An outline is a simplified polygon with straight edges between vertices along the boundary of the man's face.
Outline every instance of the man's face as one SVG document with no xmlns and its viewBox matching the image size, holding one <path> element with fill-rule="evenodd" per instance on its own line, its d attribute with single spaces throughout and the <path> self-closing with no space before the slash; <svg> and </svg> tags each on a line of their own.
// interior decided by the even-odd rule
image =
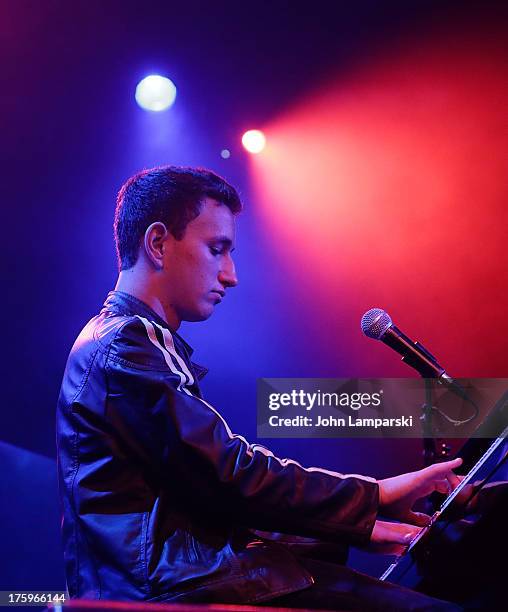
<svg viewBox="0 0 508 612">
<path fill-rule="evenodd" d="M 163 293 L 166 304 L 175 314 L 178 321 L 198 321 L 206 319 L 211 315 L 215 307 L 223 298 L 227 288 L 234 286 L 238 283 L 231 254 L 235 244 L 235 217 L 228 207 L 210 198 L 206 198 L 203 202 L 200 214 L 187 225 L 184 236 L 181 240 L 177 240 L 170 234 L 164 242 L 164 267 L 162 271 Z"/>
</svg>

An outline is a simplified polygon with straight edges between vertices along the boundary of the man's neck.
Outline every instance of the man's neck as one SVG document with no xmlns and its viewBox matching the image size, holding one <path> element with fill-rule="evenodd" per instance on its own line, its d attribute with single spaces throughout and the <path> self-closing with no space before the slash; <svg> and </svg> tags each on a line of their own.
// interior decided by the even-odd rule
<svg viewBox="0 0 508 612">
<path fill-rule="evenodd" d="M 173 331 L 176 331 L 181 324 L 172 310 L 167 308 L 165 309 L 162 302 L 158 296 L 155 283 L 150 279 L 150 275 L 140 272 L 135 265 L 134 267 L 128 270 L 120 271 L 115 287 L 115 291 L 122 291 L 135 297 L 145 303 L 165 321 Z"/>
</svg>

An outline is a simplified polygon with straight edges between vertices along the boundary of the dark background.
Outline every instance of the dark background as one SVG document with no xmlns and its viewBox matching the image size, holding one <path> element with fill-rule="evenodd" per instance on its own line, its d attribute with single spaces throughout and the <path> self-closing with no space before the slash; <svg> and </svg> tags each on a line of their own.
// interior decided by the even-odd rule
<svg viewBox="0 0 508 612">
<path fill-rule="evenodd" d="M 506 118 L 506 10 L 503 3 L 432 1 L 392 2 L 169 2 L 97 1 L 51 2 L 0 2 L 0 48 L 2 83 L 0 90 L 3 322 L 1 439 L 2 489 L 5 494 L 1 588 L 61 588 L 54 462 L 54 409 L 67 354 L 80 328 L 98 309 L 117 278 L 111 226 L 115 195 L 124 179 L 141 168 L 165 163 L 209 166 L 239 187 L 246 209 L 239 223 L 237 261 L 240 283 L 209 322 L 180 330 L 196 349 L 196 360 L 211 368 L 204 385 L 205 396 L 223 413 L 233 429 L 255 440 L 256 378 L 284 376 L 413 376 L 394 354 L 360 336 L 358 319 L 371 306 L 386 306 L 400 326 L 430 346 L 456 376 L 506 376 Z M 399 440 L 264 440 L 277 453 L 314 465 L 382 477 L 422 465 L 419 443 Z M 146 113 L 136 105 L 133 92 L 138 81 L 149 73 L 166 74 L 179 90 L 175 106 L 165 113 Z M 264 129 L 279 155 L 255 160 L 240 148 L 241 133 L 252 127 Z M 368 184 L 377 195 L 361 210 L 353 197 Z M 340 159 L 351 165 L 355 153 L 361 161 L 340 179 L 333 169 Z M 341 199 L 343 209 L 318 209 L 316 204 Z M 419 187 L 417 179 L 437 192 L 435 200 Z M 347 133 L 350 150 L 334 136 Z M 448 171 L 435 187 L 436 169 Z M 224 147 L 233 153 L 226 161 L 219 156 Z M 410 242 L 416 234 L 431 242 Z"/>
</svg>

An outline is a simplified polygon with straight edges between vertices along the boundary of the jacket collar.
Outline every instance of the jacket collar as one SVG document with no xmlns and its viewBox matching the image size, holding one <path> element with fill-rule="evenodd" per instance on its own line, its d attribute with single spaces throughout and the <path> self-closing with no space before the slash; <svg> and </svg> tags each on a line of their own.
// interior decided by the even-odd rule
<svg viewBox="0 0 508 612">
<path fill-rule="evenodd" d="M 125 315 L 141 315 L 155 322 L 159 325 L 169 330 L 173 336 L 175 336 L 185 349 L 188 355 L 192 355 L 193 351 L 192 347 L 178 334 L 171 329 L 165 320 L 161 317 L 151 308 L 147 304 L 135 297 L 123 291 L 111 291 L 108 294 L 103 306 L 105 310 L 111 311 Z"/>
</svg>

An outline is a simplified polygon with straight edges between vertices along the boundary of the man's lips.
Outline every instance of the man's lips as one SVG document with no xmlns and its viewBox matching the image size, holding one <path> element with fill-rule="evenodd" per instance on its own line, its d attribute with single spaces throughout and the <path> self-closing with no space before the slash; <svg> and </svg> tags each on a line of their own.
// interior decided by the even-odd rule
<svg viewBox="0 0 508 612">
<path fill-rule="evenodd" d="M 212 290 L 211 293 L 213 294 L 221 301 L 225 295 L 225 292 L 220 290 Z"/>
</svg>

